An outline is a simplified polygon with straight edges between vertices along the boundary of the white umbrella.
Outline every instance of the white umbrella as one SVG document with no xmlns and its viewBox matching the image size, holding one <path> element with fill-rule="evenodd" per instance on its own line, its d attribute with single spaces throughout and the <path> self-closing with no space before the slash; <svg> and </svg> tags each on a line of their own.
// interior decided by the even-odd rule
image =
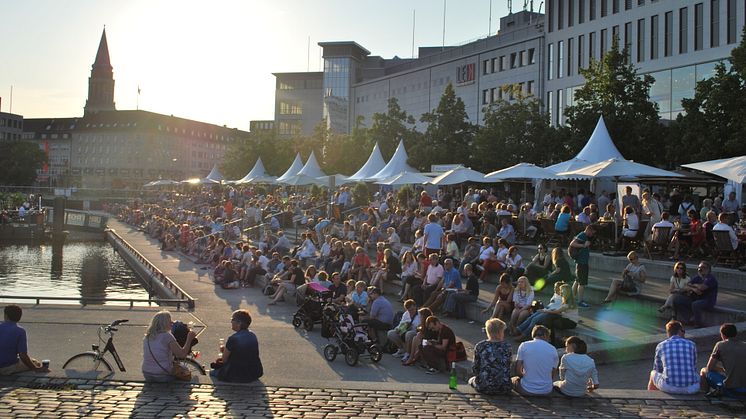
<svg viewBox="0 0 746 419">
<path fill-rule="evenodd" d="M 557 173 L 561 176 L 585 176 L 595 178 L 599 178 L 606 177 L 610 178 L 629 177 L 684 177 L 683 175 L 646 165 L 623 159 L 612 158 L 598 163 L 591 164 L 585 167 L 571 171 Z"/>
<path fill-rule="evenodd" d="M 484 180 L 488 182 L 507 180 L 523 180 L 544 179 L 563 180 L 568 178 L 564 176 L 560 176 L 556 173 L 548 169 L 544 168 L 528 163 L 520 163 L 513 166 L 489 173 L 484 176 Z"/>
<path fill-rule="evenodd" d="M 436 185 L 452 185 L 466 183 L 466 182 L 483 183 L 487 182 L 484 178 L 484 174 L 480 172 L 461 166 L 460 166 L 443 173 L 430 181 L 431 184 Z"/>
<path fill-rule="evenodd" d="M 731 158 L 721 159 L 701 162 L 682 165 L 682 167 L 693 169 L 713 174 L 738 183 L 744 183 L 746 180 L 746 156 L 740 156 Z"/>
<path fill-rule="evenodd" d="M 374 183 L 385 185 L 398 185 L 421 184 L 430 182 L 433 179 L 427 176 L 418 173 L 414 173 L 405 171 L 399 174 Z"/>
</svg>

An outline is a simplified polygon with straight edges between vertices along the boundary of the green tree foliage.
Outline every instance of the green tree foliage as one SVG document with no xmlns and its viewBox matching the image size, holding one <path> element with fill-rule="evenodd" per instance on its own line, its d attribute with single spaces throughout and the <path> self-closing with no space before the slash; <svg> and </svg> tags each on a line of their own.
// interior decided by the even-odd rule
<svg viewBox="0 0 746 419">
<path fill-rule="evenodd" d="M 685 113 L 677 118 L 677 122 L 672 127 L 672 136 L 667 152 L 668 158 L 675 164 L 737 156 L 746 154 L 746 89 L 746 27 L 741 42 L 731 53 L 729 70 L 723 63 L 717 65 L 715 75 L 697 83 L 694 98 L 681 100 Z"/>
<path fill-rule="evenodd" d="M 484 109 L 484 123 L 475 136 L 474 149 L 473 168 L 487 172 L 502 168 L 508 167 L 521 162 L 528 162 L 543 166 L 564 160 L 571 157 L 569 149 L 563 144 L 557 141 L 557 132 L 549 124 L 548 116 L 541 111 L 541 102 L 533 96 L 525 97 L 520 94 L 514 94 L 516 100 L 512 102 L 501 100 L 494 102 Z"/>
<path fill-rule="evenodd" d="M 476 127 L 469 120 L 464 103 L 455 93 L 453 86 L 448 83 L 436 109 L 421 116 L 420 121 L 427 124 L 427 128 L 424 134 L 417 136 L 413 145 L 409 151 L 410 157 L 409 165 L 428 172 L 431 164 L 465 163 L 470 160 Z"/>
<path fill-rule="evenodd" d="M 227 179 L 239 179 L 248 173 L 256 162 L 257 158 L 261 157 L 266 170 L 271 175 L 280 175 L 289 167 L 295 155 L 294 142 L 291 140 L 279 139 L 274 131 L 251 133 L 249 138 L 234 143 L 230 146 L 220 170 Z"/>
<path fill-rule="evenodd" d="M 354 206 L 367 206 L 370 202 L 371 194 L 367 184 L 362 182 L 356 184 L 352 190 L 352 197 Z"/>
<path fill-rule="evenodd" d="M 47 160 L 47 155 L 36 144 L 23 141 L 8 141 L 0 143 L 0 184 L 5 185 L 16 185 L 23 186 L 32 185 L 35 181 L 37 177 L 37 172 Z"/>
<path fill-rule="evenodd" d="M 573 153 L 577 153 L 591 135 L 597 123 L 599 116 L 603 116 L 610 135 L 616 146 L 625 158 L 651 164 L 660 164 L 658 151 L 664 146 L 664 127 L 660 125 L 657 104 L 649 100 L 649 90 L 655 79 L 649 75 L 638 76 L 636 68 L 628 60 L 629 52 L 627 47 L 620 51 L 618 38 L 614 38 L 611 50 L 604 54 L 600 61 L 592 60 L 588 68 L 579 70 L 587 82 L 575 92 L 574 99 L 575 104 L 566 108 L 565 113 L 570 136 L 568 145 Z"/>
<path fill-rule="evenodd" d="M 390 98 L 388 101 L 387 113 L 375 113 L 372 117 L 372 126 L 367 130 L 366 141 L 367 145 L 366 150 L 371 150 L 377 141 L 385 160 L 389 160 L 393 155 L 398 144 L 399 140 L 404 140 L 406 145 L 411 144 L 412 138 L 418 134 L 414 129 L 415 118 L 401 109 L 396 98 Z"/>
</svg>

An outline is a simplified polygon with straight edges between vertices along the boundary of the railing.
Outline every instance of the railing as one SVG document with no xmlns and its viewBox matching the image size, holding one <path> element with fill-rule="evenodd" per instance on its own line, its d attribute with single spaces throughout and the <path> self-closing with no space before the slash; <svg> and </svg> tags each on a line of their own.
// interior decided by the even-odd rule
<svg viewBox="0 0 746 419">
<path fill-rule="evenodd" d="M 110 229 L 111 236 L 115 238 L 128 252 L 147 269 L 149 274 L 147 277 L 149 293 L 152 293 L 153 287 L 152 280 L 157 280 L 167 289 L 177 296 L 177 299 L 169 301 L 176 301 L 180 304 L 186 304 L 189 309 L 195 308 L 195 299 L 175 283 L 125 240 L 114 231 Z"/>
<path fill-rule="evenodd" d="M 34 300 L 38 306 L 42 300 L 54 301 L 78 301 L 84 306 L 89 303 L 128 302 L 131 309 L 135 303 L 146 303 L 150 304 L 154 303 L 160 305 L 176 305 L 177 309 L 179 309 L 183 303 L 188 305 L 188 301 L 183 299 L 133 298 L 118 298 L 96 297 L 65 297 L 43 296 L 24 296 L 0 295 L 0 300 Z"/>
</svg>

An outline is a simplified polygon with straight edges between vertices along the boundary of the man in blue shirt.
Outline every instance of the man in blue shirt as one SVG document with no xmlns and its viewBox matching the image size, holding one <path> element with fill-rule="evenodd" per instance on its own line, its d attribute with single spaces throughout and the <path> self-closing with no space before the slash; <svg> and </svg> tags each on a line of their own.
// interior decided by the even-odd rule
<svg viewBox="0 0 746 419">
<path fill-rule="evenodd" d="M 444 238 L 445 236 L 444 231 L 441 225 L 437 223 L 437 216 L 432 213 L 428 215 L 428 223 L 424 228 L 424 244 L 425 248 L 424 252 L 426 256 L 433 253 L 438 254 L 444 247 Z"/>
<path fill-rule="evenodd" d="M 231 319 L 231 328 L 235 333 L 227 339 L 223 353 L 223 363 L 215 374 L 219 380 L 230 382 L 240 382 L 245 383 L 255 381 L 263 375 L 263 367 L 259 355 L 259 348 L 257 336 L 253 332 L 248 329 L 251 323 L 252 319 L 248 310 L 242 309 L 233 312 Z"/>
<path fill-rule="evenodd" d="M 696 394 L 700 389 L 700 379 L 696 369 L 696 361 L 697 351 L 695 343 L 690 340 L 684 338 L 685 331 L 680 321 L 672 320 L 666 324 L 666 331 L 669 338 L 658 344 L 656 348 L 653 369 L 650 374 L 648 389 L 652 391 L 658 390 L 672 394 Z"/>
<path fill-rule="evenodd" d="M 576 268 L 576 280 L 573 285 L 573 292 L 578 302 L 578 307 L 587 308 L 591 306 L 584 300 L 584 288 L 588 285 L 589 267 L 591 238 L 595 235 L 596 229 L 595 225 L 587 225 L 584 231 L 577 235 L 569 245 L 576 249 L 577 255 L 575 256 Z"/>
<path fill-rule="evenodd" d="M 710 264 L 705 261 L 701 261 L 698 266 L 698 274 L 691 279 L 684 288 L 682 293 L 675 294 L 673 302 L 675 310 L 685 322 L 689 322 L 695 327 L 702 327 L 702 322 L 701 316 L 703 311 L 711 310 L 715 306 L 717 299 L 718 287 L 718 283 L 716 279 L 712 274 Z"/>
<path fill-rule="evenodd" d="M 381 291 L 377 286 L 369 290 L 369 299 L 373 301 L 371 307 L 369 318 L 367 322 L 369 327 L 369 335 L 372 339 L 376 339 L 377 333 L 375 332 L 381 331 L 384 338 L 384 340 L 387 333 L 393 326 L 394 311 L 389 301 L 381 295 Z M 385 344 L 385 342 L 380 342 L 381 344 Z"/>
<path fill-rule="evenodd" d="M 0 375 L 8 375 L 29 370 L 37 372 L 45 371 L 40 362 L 28 356 L 27 341 L 26 331 L 21 327 L 17 325 L 22 316 L 22 309 L 16 305 L 9 305 L 4 308 L 4 322 L 0 323 Z"/>
<path fill-rule="evenodd" d="M 441 306 L 450 292 L 457 292 L 462 289 L 462 282 L 460 273 L 454 266 L 453 260 L 450 257 L 444 260 L 444 270 L 443 277 L 438 284 L 438 286 L 435 291 L 430 294 L 430 296 L 423 306 L 429 308 L 434 312 Z"/>
</svg>

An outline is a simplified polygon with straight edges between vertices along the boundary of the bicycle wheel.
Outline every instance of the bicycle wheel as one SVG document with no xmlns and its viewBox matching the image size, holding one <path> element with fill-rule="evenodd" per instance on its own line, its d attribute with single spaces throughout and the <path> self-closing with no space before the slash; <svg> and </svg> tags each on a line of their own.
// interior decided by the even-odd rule
<svg viewBox="0 0 746 419">
<path fill-rule="evenodd" d="M 75 355 L 66 361 L 62 369 L 69 370 L 88 375 L 98 375 L 102 373 L 106 374 L 110 374 L 114 371 L 106 359 L 94 352 L 86 352 Z"/>
<path fill-rule="evenodd" d="M 186 358 L 178 361 L 193 374 L 191 375 L 206 375 L 206 372 L 203 366 L 195 360 L 191 358 Z"/>
</svg>

